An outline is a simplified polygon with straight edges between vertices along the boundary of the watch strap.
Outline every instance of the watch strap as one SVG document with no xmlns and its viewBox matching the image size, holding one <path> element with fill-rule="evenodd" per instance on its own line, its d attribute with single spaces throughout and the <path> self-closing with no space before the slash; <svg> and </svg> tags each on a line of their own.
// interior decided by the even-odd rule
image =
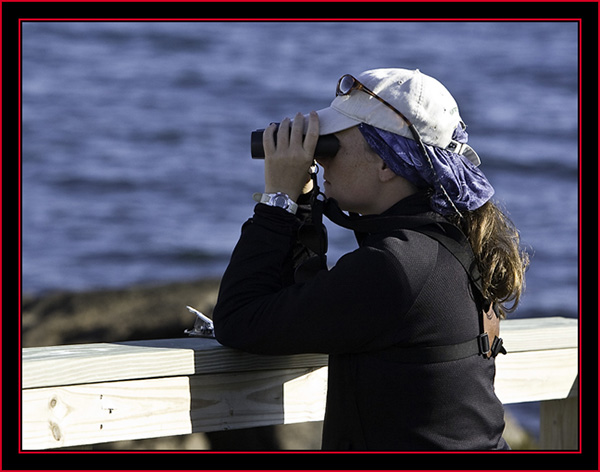
<svg viewBox="0 0 600 472">
<path fill-rule="evenodd" d="M 256 193 L 253 195 L 253 199 L 258 202 L 271 206 L 278 207 L 284 209 L 292 214 L 296 214 L 298 207 L 297 203 L 290 199 L 290 198 L 287 194 L 280 192 L 275 193 Z"/>
</svg>

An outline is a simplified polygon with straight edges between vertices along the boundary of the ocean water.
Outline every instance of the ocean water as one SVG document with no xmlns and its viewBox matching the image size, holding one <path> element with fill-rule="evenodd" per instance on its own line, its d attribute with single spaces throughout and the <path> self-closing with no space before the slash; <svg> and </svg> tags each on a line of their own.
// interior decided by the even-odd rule
<svg viewBox="0 0 600 472">
<path fill-rule="evenodd" d="M 578 316 L 578 25 L 574 22 L 57 22 L 29 21 L 22 24 L 22 292 L 36 294 L 59 289 L 82 290 L 221 276 L 239 235 L 241 224 L 253 213 L 252 193 L 263 189 L 263 164 L 249 157 L 249 132 L 290 115 L 326 107 L 333 98 L 339 76 L 379 67 L 417 68 L 443 82 L 456 98 L 470 134 L 470 143 L 483 159 L 482 169 L 497 190 L 494 198 L 508 210 L 531 257 L 526 293 L 515 317 L 546 316 Z M 352 235 L 330 224 L 330 263 L 356 246 Z"/>
</svg>

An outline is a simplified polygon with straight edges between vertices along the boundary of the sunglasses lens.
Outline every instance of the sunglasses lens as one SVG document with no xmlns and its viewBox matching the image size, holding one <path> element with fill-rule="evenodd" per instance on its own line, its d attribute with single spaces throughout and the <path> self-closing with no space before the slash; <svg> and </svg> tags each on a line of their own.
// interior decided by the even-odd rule
<svg viewBox="0 0 600 472">
<path fill-rule="evenodd" d="M 350 93 L 350 92 L 353 88 L 355 83 L 355 79 L 350 75 L 344 75 L 340 80 L 338 84 L 338 85 L 337 95 L 346 95 Z"/>
</svg>

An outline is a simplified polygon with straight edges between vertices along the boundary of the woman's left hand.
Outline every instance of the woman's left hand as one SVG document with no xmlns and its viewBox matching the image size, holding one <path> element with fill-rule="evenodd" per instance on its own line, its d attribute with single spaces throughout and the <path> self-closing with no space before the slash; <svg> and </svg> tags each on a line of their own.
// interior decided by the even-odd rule
<svg viewBox="0 0 600 472">
<path fill-rule="evenodd" d="M 310 112 L 306 136 L 303 137 L 304 123 L 304 116 L 299 112 L 290 126 L 290 118 L 286 118 L 280 123 L 277 135 L 277 145 L 274 140 L 275 124 L 270 125 L 263 134 L 263 145 L 265 152 L 265 193 L 272 193 L 281 192 L 287 194 L 293 201 L 297 201 L 300 194 L 312 190 L 312 182 L 309 170 L 314 162 L 314 154 L 319 135 L 319 122 L 317 112 Z"/>
</svg>

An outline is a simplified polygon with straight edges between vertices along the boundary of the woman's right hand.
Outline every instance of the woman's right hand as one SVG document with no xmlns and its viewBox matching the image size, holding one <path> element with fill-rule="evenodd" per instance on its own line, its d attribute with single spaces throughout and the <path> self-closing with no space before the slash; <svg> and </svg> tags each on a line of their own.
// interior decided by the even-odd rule
<svg viewBox="0 0 600 472">
<path fill-rule="evenodd" d="M 306 136 L 303 136 L 305 117 L 299 112 L 290 125 L 290 118 L 285 118 L 280 124 L 277 133 L 277 144 L 275 144 L 274 136 L 276 125 L 272 124 L 266 129 L 263 135 L 263 145 L 265 152 L 265 193 L 272 193 L 281 192 L 287 194 L 293 201 L 297 201 L 300 194 L 311 190 L 312 181 L 309 171 L 314 162 L 314 154 L 319 135 L 319 124 L 318 115 L 313 111 L 309 116 Z"/>
</svg>

